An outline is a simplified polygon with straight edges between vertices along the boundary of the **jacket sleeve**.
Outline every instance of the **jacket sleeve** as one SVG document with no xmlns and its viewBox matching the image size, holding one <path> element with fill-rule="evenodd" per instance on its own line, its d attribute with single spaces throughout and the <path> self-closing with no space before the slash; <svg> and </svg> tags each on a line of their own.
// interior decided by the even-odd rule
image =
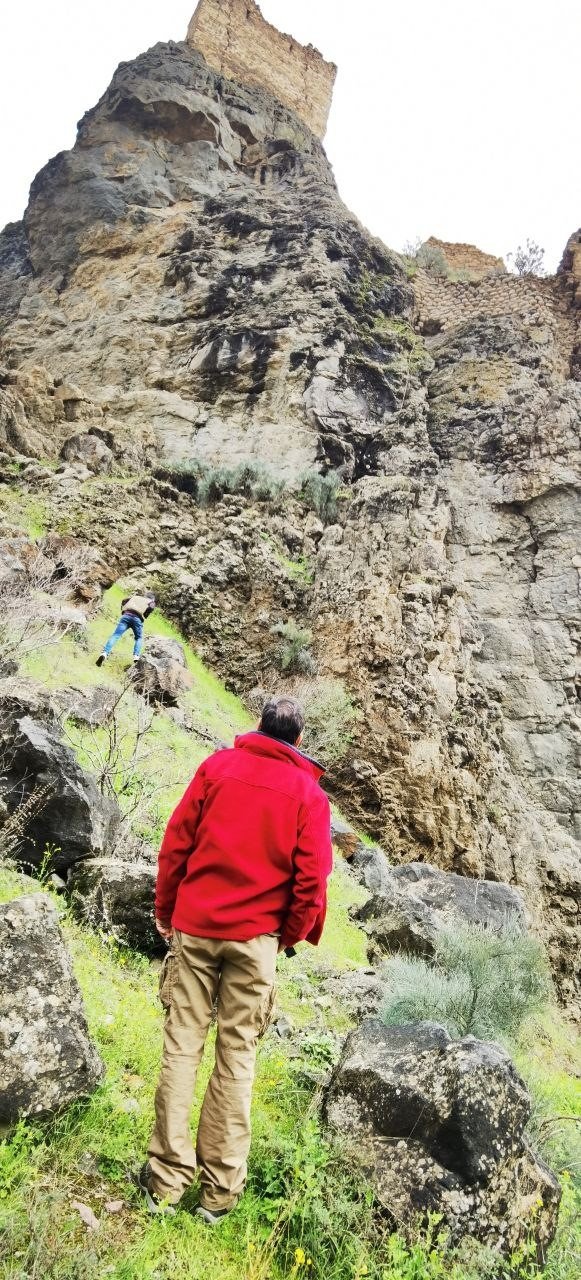
<svg viewBox="0 0 581 1280">
<path fill-rule="evenodd" d="M 159 855 L 155 899 L 155 913 L 157 918 L 165 924 L 170 924 L 174 909 L 179 886 L 186 873 L 188 859 L 194 848 L 197 829 L 203 806 L 206 786 L 205 764 L 203 763 L 197 771 L 191 783 L 171 817 L 165 832 Z"/>
<path fill-rule="evenodd" d="M 155 604 L 150 604 L 144 611 L 143 615 L 143 619 L 146 620 L 151 614 L 155 608 Z"/>
<path fill-rule="evenodd" d="M 299 819 L 298 839 L 294 860 L 294 877 L 291 900 L 281 933 L 281 947 L 294 946 L 298 941 L 307 940 L 315 946 L 320 940 L 326 915 L 327 883 L 332 867 L 332 854 L 330 828 L 330 809 L 327 795 L 318 787 L 317 793 L 308 806 L 302 806 Z"/>
</svg>

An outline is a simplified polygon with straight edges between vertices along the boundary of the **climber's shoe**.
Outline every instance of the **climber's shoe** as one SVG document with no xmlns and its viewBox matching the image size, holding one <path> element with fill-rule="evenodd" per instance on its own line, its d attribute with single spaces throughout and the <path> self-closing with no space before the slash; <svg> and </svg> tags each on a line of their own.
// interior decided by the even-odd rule
<svg viewBox="0 0 581 1280">
<path fill-rule="evenodd" d="M 176 1207 L 168 1203 L 155 1194 L 151 1185 L 151 1168 L 148 1161 L 141 1167 L 137 1180 L 137 1184 L 139 1189 L 143 1195 L 148 1208 L 151 1213 L 172 1216 L 176 1214 Z"/>
<path fill-rule="evenodd" d="M 227 1216 L 232 1211 L 227 1208 L 219 1210 L 211 1210 L 200 1204 L 195 1211 L 196 1216 L 198 1216 L 208 1225 L 215 1226 Z"/>
<path fill-rule="evenodd" d="M 108 657 L 108 653 L 102 652 L 99 656 L 96 661 L 96 666 L 101 667 Z"/>
</svg>

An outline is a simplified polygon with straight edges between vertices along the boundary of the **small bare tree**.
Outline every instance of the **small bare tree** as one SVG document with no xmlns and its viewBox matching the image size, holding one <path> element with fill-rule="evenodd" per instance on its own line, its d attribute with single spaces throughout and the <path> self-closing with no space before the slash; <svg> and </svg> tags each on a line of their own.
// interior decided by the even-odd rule
<svg viewBox="0 0 581 1280">
<path fill-rule="evenodd" d="M 544 261 L 545 250 L 528 237 L 525 246 L 519 245 L 515 251 L 507 254 L 506 259 L 510 269 L 520 276 L 536 275 L 541 276 L 545 274 Z"/>
<path fill-rule="evenodd" d="M 155 710 L 144 697 L 135 697 L 135 713 L 126 717 L 121 714 L 122 705 L 132 692 L 132 686 L 129 680 L 122 688 L 103 725 L 89 725 L 83 730 L 82 749 L 87 766 L 93 774 L 97 785 L 102 794 L 119 800 L 122 810 L 121 829 L 130 832 L 141 819 L 151 817 L 151 808 L 155 798 L 165 787 L 165 782 L 159 780 L 159 771 L 154 778 L 144 766 L 154 755 L 159 756 L 159 744 L 154 748 L 149 747 L 147 741 L 153 722 Z M 64 732 L 69 744 L 76 752 L 79 748 L 79 741 L 65 727 Z"/>
<path fill-rule="evenodd" d="M 70 549 L 67 554 L 66 562 L 57 564 L 32 543 L 25 543 L 20 547 L 15 540 L 14 550 L 5 546 L 0 564 L 0 674 L 13 672 L 26 656 L 59 642 L 63 635 L 75 628 L 75 619 L 72 613 L 69 617 L 63 607 L 70 602 L 86 573 L 88 565 L 88 550 L 82 547 Z"/>
</svg>

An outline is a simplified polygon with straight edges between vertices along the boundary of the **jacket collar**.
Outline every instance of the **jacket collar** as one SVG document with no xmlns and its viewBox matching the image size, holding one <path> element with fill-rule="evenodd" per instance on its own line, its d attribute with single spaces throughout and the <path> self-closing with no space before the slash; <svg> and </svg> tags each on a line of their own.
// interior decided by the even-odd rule
<svg viewBox="0 0 581 1280">
<path fill-rule="evenodd" d="M 242 735 L 236 736 L 234 744 L 234 748 L 249 750 L 254 754 L 289 762 L 309 773 L 318 781 L 325 773 L 325 768 L 316 761 L 292 745 L 272 737 L 259 730 L 254 730 Z"/>
</svg>

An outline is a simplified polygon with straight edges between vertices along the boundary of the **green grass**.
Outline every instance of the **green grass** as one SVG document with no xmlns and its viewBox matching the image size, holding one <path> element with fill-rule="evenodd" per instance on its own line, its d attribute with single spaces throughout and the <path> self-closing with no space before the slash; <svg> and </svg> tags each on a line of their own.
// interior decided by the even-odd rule
<svg viewBox="0 0 581 1280">
<path fill-rule="evenodd" d="M 42 499 L 31 495 L 28 489 L 23 485 L 16 484 L 8 486 L 3 484 L 0 488 L 0 528 L 10 526 L 18 530 L 20 535 L 24 534 L 33 539 L 41 538 L 46 531 L 49 515 L 48 503 Z"/>
<path fill-rule="evenodd" d="M 412 1280 L 478 1280 L 493 1280 L 488 1254 L 469 1245 L 451 1254 L 437 1237 L 409 1248 L 374 1225 L 370 1198 L 355 1152 L 333 1147 L 320 1133 L 315 1096 L 301 1074 L 304 1062 L 311 1068 L 316 1056 L 293 1057 L 297 1047 L 269 1033 L 260 1048 L 253 1108 L 253 1142 L 248 1190 L 233 1216 L 212 1233 L 185 1210 L 174 1219 L 159 1221 L 148 1217 L 128 1176 L 142 1160 L 153 1120 L 153 1096 L 160 1057 L 162 1018 L 156 995 L 157 966 L 109 945 L 64 915 L 62 922 L 84 996 L 91 1032 L 107 1065 L 106 1079 L 89 1100 L 46 1122 L 21 1123 L 0 1145 L 0 1280 L 99 1280 L 106 1275 L 120 1280 L 248 1280 Z M 334 883 L 329 923 L 320 952 L 304 946 L 295 962 L 311 978 L 314 992 L 320 965 L 360 961 L 358 931 L 347 919 L 344 874 L 340 870 Z M 561 1247 L 552 1251 L 547 1274 L 550 1280 L 576 1280 L 574 1202 L 571 1179 L 566 1178 Z M 550 1105 L 563 1106 L 562 1073 L 570 1066 L 570 1045 L 562 1044 L 559 1071 L 551 1083 L 550 1038 L 546 1040 L 547 1066 L 537 1062 L 546 1090 L 555 1089 Z M 279 1003 L 286 1011 L 296 1003 L 292 964 L 280 961 Z M 343 1021 L 336 1009 L 317 1011 L 310 995 L 303 1003 L 303 1020 L 313 1027 L 323 1015 L 331 1032 Z M 89 1206 L 100 1223 L 94 1232 L 85 1227 L 72 1201 Z M 0 898 L 10 897 L 19 887 L 12 872 L 0 874 Z M 194 1120 L 211 1063 L 211 1043 L 199 1074 Z M 111 1213 L 106 1205 L 122 1200 L 121 1212 Z M 523 1049 L 525 1067 L 535 1060 Z"/>
<path fill-rule="evenodd" d="M 17 871 L 0 865 L 0 905 L 12 901 L 15 897 L 30 893 L 41 892 L 41 886 L 39 882 Z"/>
<path fill-rule="evenodd" d="M 220 742 L 231 744 L 235 735 L 246 730 L 253 723 L 242 703 L 224 688 L 216 677 L 209 671 L 175 628 L 157 611 L 146 624 L 146 633 L 178 640 L 183 646 L 193 688 L 182 696 L 181 703 L 200 733 L 190 732 L 177 725 L 163 709 L 154 712 L 151 727 L 144 741 L 136 778 L 120 776 L 120 784 L 128 787 L 127 795 L 120 796 L 122 808 L 132 807 L 136 798 L 134 782 L 144 786 L 144 801 L 140 802 L 133 823 L 136 834 L 155 843 L 159 840 L 166 822 L 202 759 Z M 98 616 L 90 623 L 81 643 L 69 634 L 57 645 L 31 655 L 23 662 L 22 671 L 53 691 L 70 684 L 84 688 L 105 684 L 117 690 L 127 689 L 117 713 L 125 761 L 131 756 L 141 703 L 128 685 L 126 669 L 132 653 L 133 638 L 127 634 L 116 646 L 106 666 L 100 669 L 95 666 L 95 659 L 118 619 L 125 590 L 117 584 L 106 593 Z M 108 736 L 106 728 L 91 729 L 69 721 L 65 727 L 66 737 L 84 766 L 96 772 L 96 764 L 106 752 Z"/>
</svg>

